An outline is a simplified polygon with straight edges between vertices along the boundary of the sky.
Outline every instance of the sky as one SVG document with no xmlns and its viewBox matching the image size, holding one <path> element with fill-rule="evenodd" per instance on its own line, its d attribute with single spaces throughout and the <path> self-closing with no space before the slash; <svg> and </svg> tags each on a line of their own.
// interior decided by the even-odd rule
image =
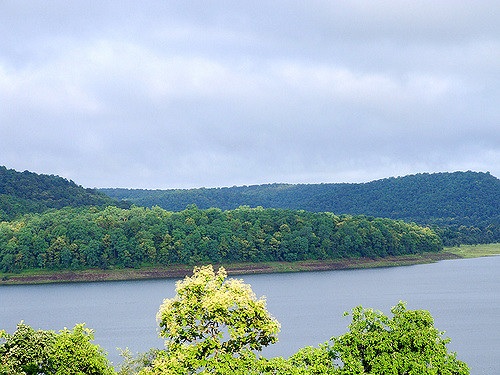
<svg viewBox="0 0 500 375">
<path fill-rule="evenodd" d="M 272 183 L 308 183 L 363 182 L 408 174 L 474 170 L 500 176 L 500 1 L 473 0 L 367 1 L 355 0 L 259 1 L 216 0 L 202 1 L 0 0 L 0 164 L 10 169 L 63 176 L 85 187 L 145 188 L 152 189 L 236 186 Z"/>
</svg>

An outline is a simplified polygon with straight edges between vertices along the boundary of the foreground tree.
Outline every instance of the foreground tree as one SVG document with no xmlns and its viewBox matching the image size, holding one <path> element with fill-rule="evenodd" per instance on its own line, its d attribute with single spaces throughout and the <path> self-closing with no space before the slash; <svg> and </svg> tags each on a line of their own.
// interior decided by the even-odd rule
<svg viewBox="0 0 500 375">
<path fill-rule="evenodd" d="M 57 333 L 53 331 L 36 330 L 21 322 L 13 334 L 8 334 L 4 331 L 0 331 L 0 338 L 4 342 L 0 342 L 0 375 L 72 375 L 76 374 L 93 375 L 111 375 L 115 373 L 101 348 L 91 342 L 93 338 L 93 332 L 82 324 L 76 325 L 73 330 L 65 329 Z"/>
<path fill-rule="evenodd" d="M 151 369 L 147 373 L 159 374 L 178 373 L 228 373 L 229 369 L 235 370 L 235 364 L 251 363 L 255 357 L 251 350 L 260 350 L 264 347 L 277 341 L 277 336 L 280 326 L 276 319 L 271 316 L 266 308 L 266 302 L 264 298 L 257 299 L 250 286 L 237 279 L 227 279 L 225 268 L 220 268 L 216 274 L 212 266 L 194 267 L 193 276 L 178 282 L 176 288 L 176 296 L 163 302 L 157 317 L 160 325 L 160 335 L 166 339 L 166 351 L 157 357 Z"/>
<path fill-rule="evenodd" d="M 401 302 L 390 310 L 394 316 L 390 318 L 380 312 L 358 306 L 352 310 L 352 321 L 349 327 L 350 332 L 333 339 L 332 351 L 341 361 L 338 374 L 348 375 L 361 374 L 384 375 L 466 375 L 470 373 L 466 364 L 457 359 L 455 353 L 449 353 L 445 345 L 451 340 L 442 337 L 442 333 L 435 328 L 433 318 L 427 310 L 407 310 L 405 303 Z"/>
<path fill-rule="evenodd" d="M 0 375 L 34 374 L 43 373 L 48 370 L 50 363 L 50 355 L 52 346 L 55 342 L 56 338 L 56 333 L 52 331 L 35 330 L 31 327 L 21 322 L 13 334 L 8 334 L 4 331 L 0 331 L 0 339 L 4 342 L 0 342 Z"/>
</svg>

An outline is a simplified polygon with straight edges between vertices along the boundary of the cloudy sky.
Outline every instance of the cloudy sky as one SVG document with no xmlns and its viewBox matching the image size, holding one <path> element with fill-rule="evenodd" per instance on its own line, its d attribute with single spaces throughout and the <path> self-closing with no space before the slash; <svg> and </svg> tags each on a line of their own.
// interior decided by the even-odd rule
<svg viewBox="0 0 500 375">
<path fill-rule="evenodd" d="M 133 1 L 0 0 L 0 164 L 13 169 L 60 175 L 86 187 L 175 188 L 231 186 L 281 182 L 293 183 L 358 182 L 416 173 L 467 170 L 489 172 L 500 178 L 500 4 L 499 0 L 347 1 L 336 0 L 278 1 L 221 1 Z"/>
</svg>

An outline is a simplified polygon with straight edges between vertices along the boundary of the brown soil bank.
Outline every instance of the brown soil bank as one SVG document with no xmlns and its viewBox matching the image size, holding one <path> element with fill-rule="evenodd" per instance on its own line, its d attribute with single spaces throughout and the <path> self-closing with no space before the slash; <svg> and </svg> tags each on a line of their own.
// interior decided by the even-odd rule
<svg viewBox="0 0 500 375">
<path fill-rule="evenodd" d="M 462 257 L 448 252 L 440 252 L 438 253 L 427 253 L 415 255 L 400 256 L 381 258 L 359 258 L 332 260 L 289 262 L 251 263 L 225 264 L 215 266 L 224 266 L 230 275 L 268 273 L 336 270 L 349 269 L 400 266 L 428 263 L 446 259 L 457 259 Z M 5 274 L 0 279 L 0 285 L 53 283 L 60 282 L 84 282 L 130 280 L 145 279 L 181 278 L 191 274 L 193 266 L 178 266 L 134 269 L 122 269 L 102 270 L 96 269 L 77 271 L 43 271 L 15 274 Z"/>
</svg>

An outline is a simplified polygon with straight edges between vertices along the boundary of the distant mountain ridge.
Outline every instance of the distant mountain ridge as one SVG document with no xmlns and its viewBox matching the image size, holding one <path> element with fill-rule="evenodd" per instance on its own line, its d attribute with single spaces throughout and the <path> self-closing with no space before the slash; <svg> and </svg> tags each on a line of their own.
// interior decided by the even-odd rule
<svg viewBox="0 0 500 375">
<path fill-rule="evenodd" d="M 8 169 L 4 166 L 0 166 L 0 221 L 5 220 L 11 220 L 19 215 L 27 213 L 42 212 L 48 209 L 58 209 L 68 206 L 76 207 L 93 205 L 97 206 L 108 205 L 115 205 L 119 202 L 96 190 L 84 188 L 67 179 L 58 176 L 39 174 L 27 171 L 19 172 L 12 169 Z"/>
<path fill-rule="evenodd" d="M 178 211 L 185 209 L 187 205 L 193 204 L 202 209 L 214 207 L 225 209 L 233 209 L 243 205 L 273 208 L 302 209 L 315 212 L 326 211 L 338 214 L 361 214 L 399 219 L 407 219 L 426 222 L 429 218 L 446 220 L 458 217 L 471 218 L 473 222 L 479 217 L 490 217 L 500 214 L 500 180 L 488 173 L 469 172 L 436 173 L 430 174 L 426 173 L 383 179 L 365 183 L 282 184 L 273 184 L 216 188 L 154 190 L 132 189 L 98 189 L 108 196 L 142 206 L 152 206 L 157 205 L 167 210 Z"/>
<path fill-rule="evenodd" d="M 200 209 L 214 207 L 225 209 L 233 209 L 243 205 L 254 207 L 296 209 L 317 212 L 327 211 L 337 214 L 363 215 L 411 221 L 420 224 L 438 226 L 454 233 L 442 234 L 449 239 L 447 243 L 471 243 L 500 241 L 500 180 L 489 173 L 467 171 L 463 172 L 424 173 L 399 177 L 393 177 L 365 183 L 286 184 L 273 184 L 220 188 L 179 189 L 163 190 L 119 189 L 99 189 L 113 198 L 124 200 L 136 205 L 149 207 L 157 205 L 167 210 L 179 211 L 194 203 Z M 459 236 L 470 238 L 465 240 Z M 477 236 L 473 241 L 471 236 Z"/>
<path fill-rule="evenodd" d="M 300 210 L 315 212 L 331 212 L 337 215 L 362 215 L 402 220 L 433 227 L 447 245 L 466 243 L 479 243 L 500 242 L 500 180 L 487 172 L 459 172 L 427 173 L 388 178 L 365 183 L 281 184 L 274 184 L 218 188 L 154 190 L 130 189 L 87 189 L 59 176 L 38 174 L 29 171 L 19 172 L 0 165 L 0 220 L 8 221 L 27 213 L 39 213 L 51 209 L 59 209 L 63 207 L 100 206 L 110 205 L 128 207 L 132 204 L 148 207 L 157 206 L 169 211 L 181 211 L 192 204 L 201 209 L 215 207 L 224 210 L 230 210 L 243 206 Z"/>
</svg>

